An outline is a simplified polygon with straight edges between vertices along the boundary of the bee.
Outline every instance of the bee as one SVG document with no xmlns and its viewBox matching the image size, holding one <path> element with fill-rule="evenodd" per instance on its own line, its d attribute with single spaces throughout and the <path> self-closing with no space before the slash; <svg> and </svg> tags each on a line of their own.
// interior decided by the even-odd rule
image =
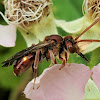
<svg viewBox="0 0 100 100">
<path fill-rule="evenodd" d="M 89 60 L 80 52 L 80 49 L 78 45 L 79 42 L 100 42 L 100 40 L 79 40 L 77 39 L 81 36 L 94 25 L 100 20 L 100 17 L 95 21 L 88 27 L 78 36 L 75 38 L 74 38 L 71 36 L 67 36 L 63 37 L 59 35 L 54 35 L 46 36 L 44 40 L 44 41 L 41 42 L 36 45 L 34 43 L 32 46 L 25 49 L 17 53 L 5 61 L 1 63 L 3 64 L 2 67 L 7 67 L 11 65 L 14 65 L 14 74 L 18 76 L 24 72 L 25 71 L 32 66 L 32 67 L 34 71 L 34 80 L 35 80 L 37 76 L 37 72 L 38 64 L 42 61 L 43 61 L 44 58 L 46 58 L 47 62 L 50 58 L 51 59 L 51 63 L 50 66 L 52 66 L 52 65 L 57 63 L 56 58 L 57 57 L 62 61 L 62 65 L 61 69 L 62 68 L 64 67 L 66 62 L 67 62 L 68 56 L 68 52 L 72 54 L 75 53 L 77 54 L 87 61 Z M 62 54 L 64 54 L 64 58 L 63 59 Z"/>
</svg>

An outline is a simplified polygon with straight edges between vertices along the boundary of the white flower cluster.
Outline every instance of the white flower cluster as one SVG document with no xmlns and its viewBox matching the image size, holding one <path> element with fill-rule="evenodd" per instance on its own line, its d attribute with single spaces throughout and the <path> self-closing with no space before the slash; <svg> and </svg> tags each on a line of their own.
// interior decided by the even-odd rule
<svg viewBox="0 0 100 100">
<path fill-rule="evenodd" d="M 51 1 L 45 0 L 4 0 L 5 12 L 5 16 L 1 13 L 0 13 L 6 21 L 8 24 L 15 24 L 19 26 L 24 27 L 28 26 L 32 23 L 35 22 L 39 22 L 42 18 L 43 17 L 49 15 L 50 11 L 49 12 L 50 8 L 49 10 L 49 5 L 53 4 L 49 2 Z"/>
<path fill-rule="evenodd" d="M 94 19 L 98 19 L 96 18 L 100 17 L 100 0 L 84 0 L 83 5 L 83 13 L 85 13 L 86 15 L 86 13 L 91 17 Z"/>
</svg>

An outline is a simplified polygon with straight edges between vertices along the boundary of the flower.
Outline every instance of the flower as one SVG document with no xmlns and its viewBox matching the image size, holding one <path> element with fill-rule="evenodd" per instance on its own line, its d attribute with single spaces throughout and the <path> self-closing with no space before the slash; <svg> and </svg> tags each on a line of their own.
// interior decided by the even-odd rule
<svg viewBox="0 0 100 100">
<path fill-rule="evenodd" d="M 100 1 L 98 0 L 84 0 L 83 5 L 83 12 L 84 16 L 76 20 L 67 22 L 63 20 L 55 20 L 56 23 L 58 27 L 60 27 L 66 31 L 66 32 L 74 34 L 78 34 L 80 33 L 90 25 L 97 19 L 98 19 L 99 16 L 100 18 Z M 99 24 L 96 24 L 78 39 L 91 39 L 100 40 L 100 30 L 99 25 L 100 27 L 100 22 L 97 23 Z M 100 43 L 99 42 L 97 43 L 90 43 L 84 52 L 83 52 L 84 54 L 94 50 L 95 49 L 99 47 L 100 47 Z"/>
<path fill-rule="evenodd" d="M 8 25 L 6 26 L 0 25 L 0 45 L 2 45 L 6 47 L 10 47 L 15 46 L 16 36 L 16 25 L 14 25 L 10 24 L 12 25 Z"/>
<path fill-rule="evenodd" d="M 98 64 L 98 65 L 93 67 L 92 72 L 93 73 L 92 76 L 93 79 L 97 86 L 98 86 L 98 87 L 100 91 L 100 76 L 99 78 L 100 74 L 100 64 Z"/>
<path fill-rule="evenodd" d="M 96 100 L 98 100 L 98 97 L 95 96 L 95 94 L 98 95 L 96 94 L 100 95 L 100 94 L 100 92 L 96 92 L 97 91 L 97 87 L 95 86 L 94 85 L 92 80 L 90 79 L 89 81 L 89 79 L 92 73 L 92 75 L 93 79 L 100 91 L 100 80 L 98 76 L 100 76 L 100 72 L 99 72 L 100 68 L 100 64 L 95 67 L 91 70 L 86 66 L 82 64 L 74 64 L 74 63 L 69 66 L 68 62 L 63 69 L 59 70 L 60 67 L 61 69 L 61 64 L 57 64 L 49 68 L 45 69 L 43 73 L 36 79 L 35 89 L 33 91 L 33 87 L 34 79 L 30 82 L 29 82 L 24 91 L 24 93 L 26 96 L 26 98 L 28 98 L 32 100 L 84 100 L 84 98 L 90 100 L 92 99 L 91 96 L 91 94 L 93 98 L 93 95 L 95 99 Z M 92 93 L 95 88 L 95 91 L 94 95 Z M 99 95 L 99 100 L 100 98 L 100 96 Z M 97 70 L 98 68 L 99 70 Z M 86 84 L 87 82 L 87 86 Z"/>
<path fill-rule="evenodd" d="M 34 43 L 36 44 L 37 43 L 41 40 L 41 41 L 43 40 L 45 36 L 52 34 L 58 34 L 57 31 L 56 26 L 54 21 L 54 17 L 51 9 L 52 1 L 50 0 L 4 0 L 5 14 L 4 16 L 2 12 L 0 12 L 1 15 L 7 23 L 9 25 L 5 26 L 7 29 L 8 30 L 10 26 L 10 30 L 13 30 L 13 34 L 12 35 L 7 32 L 7 31 L 3 31 L 3 26 L 1 24 L 0 27 L 0 33 L 1 35 L 2 41 L 1 39 L 0 42 L 1 40 L 0 45 L 1 45 L 9 47 L 10 46 L 14 46 L 16 38 L 16 33 L 15 28 L 19 28 L 18 29 L 22 34 L 26 41 L 28 46 L 31 46 L 33 42 Z M 9 34 L 11 36 L 9 36 L 11 40 L 14 40 L 12 44 L 14 45 L 11 45 L 11 42 L 7 41 L 9 40 L 7 39 L 2 38 L 3 36 L 4 38 L 3 33 L 7 38 Z M 14 26 L 14 31 L 13 29 Z M 12 39 L 13 38 L 15 39 Z"/>
<path fill-rule="evenodd" d="M 93 20 L 98 18 L 100 15 L 100 1 L 98 0 L 84 0 L 83 5 L 83 11 L 84 15 L 86 12 L 86 16 L 88 16 L 88 19 L 93 19 Z"/>
<path fill-rule="evenodd" d="M 18 29 L 22 34 L 28 46 L 31 46 L 33 42 L 35 44 L 36 44 L 40 41 L 43 41 L 44 37 L 53 34 L 58 34 L 56 27 L 56 26 L 60 27 L 69 33 L 75 33 L 77 34 L 81 32 L 86 28 L 94 21 L 99 17 L 99 6 L 100 2 L 97 0 L 84 0 L 83 5 L 83 11 L 84 15 L 83 17 L 73 21 L 67 22 L 63 20 L 55 20 L 51 9 L 51 5 L 53 4 L 51 0 L 16 0 L 4 0 L 5 14 L 4 16 L 2 12 L 0 12 L 0 13 L 7 23 L 11 26 L 12 23 L 13 25 L 12 30 L 14 26 L 18 28 Z M 100 39 L 100 35 L 99 24 L 95 25 L 84 34 L 79 38 L 81 39 L 95 39 L 99 40 Z M 1 45 L 9 47 L 10 46 L 14 46 L 16 39 L 16 31 L 14 31 L 13 36 L 10 35 L 10 40 L 14 40 L 12 44 L 7 40 L 9 39 L 5 39 L 3 35 L 4 35 L 7 37 L 6 33 L 9 34 L 9 33 L 4 31 L 5 33 L 5 34 L 1 31 L 1 38 L 2 38 L 0 43 Z M 83 49 L 87 49 L 84 51 L 82 50 L 84 54 L 89 52 L 92 51 L 100 46 L 100 43 L 90 43 Z M 1 30 L 2 27 L 1 25 L 0 30 Z M 13 37 L 15 39 L 11 39 Z M 6 40 L 6 44 L 5 42 Z M 8 44 L 10 45 L 7 45 Z"/>
</svg>

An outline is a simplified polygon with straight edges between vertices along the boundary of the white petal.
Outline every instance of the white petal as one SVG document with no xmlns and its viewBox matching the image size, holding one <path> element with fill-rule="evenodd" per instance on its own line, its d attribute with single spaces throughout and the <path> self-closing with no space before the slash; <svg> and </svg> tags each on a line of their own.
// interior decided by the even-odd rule
<svg viewBox="0 0 100 100">
<path fill-rule="evenodd" d="M 98 64 L 98 65 L 93 67 L 92 72 L 93 72 L 92 77 L 96 85 L 97 85 L 100 91 L 100 64 Z"/>
<path fill-rule="evenodd" d="M 15 46 L 16 36 L 16 25 L 0 25 L 0 45 L 7 47 L 11 47 Z"/>
<path fill-rule="evenodd" d="M 38 77 L 36 78 L 36 82 L 35 82 L 35 89 L 33 90 L 33 83 L 34 83 L 34 79 L 32 81 L 29 82 L 24 91 L 24 94 L 26 95 L 26 98 L 32 99 L 31 100 L 44 100 L 44 95 L 43 95 L 43 91 L 42 91 L 41 87 L 40 88 L 38 88 L 40 86 L 40 79 L 41 77 Z M 38 89 L 37 88 L 38 88 Z"/>
<path fill-rule="evenodd" d="M 53 68 L 45 72 L 44 76 L 41 78 L 40 82 L 41 82 L 40 84 L 43 91 L 44 91 L 45 97 L 48 100 L 83 100 L 84 92 L 85 85 L 87 82 L 90 76 L 90 69 L 84 65 L 80 64 L 71 64 L 68 68 L 68 64 L 66 64 L 66 66 L 61 70 L 58 69 L 62 66 L 60 65 L 54 65 Z"/>
<path fill-rule="evenodd" d="M 41 86 L 38 89 L 32 90 L 32 86 L 34 85 L 29 83 L 26 88 L 24 92 L 26 95 L 26 97 L 30 98 L 32 100 L 83 100 L 84 96 L 84 93 L 85 85 L 87 82 L 90 76 L 91 71 L 90 70 L 88 67 L 82 64 L 71 64 L 68 68 L 68 64 L 66 64 L 66 66 L 61 70 L 58 69 L 62 66 L 59 64 L 57 64 L 55 65 L 50 68 L 45 69 L 41 76 L 38 78 L 37 79 L 39 83 L 37 83 L 35 84 L 37 85 L 39 84 Z M 37 86 L 35 87 L 37 88 Z M 25 92 L 26 91 L 28 92 Z"/>
<path fill-rule="evenodd" d="M 69 33 L 77 33 L 82 29 L 83 25 L 83 21 L 84 17 L 82 17 L 76 20 L 67 22 L 63 20 L 55 20 L 57 27 L 60 27 L 64 30 Z"/>
</svg>

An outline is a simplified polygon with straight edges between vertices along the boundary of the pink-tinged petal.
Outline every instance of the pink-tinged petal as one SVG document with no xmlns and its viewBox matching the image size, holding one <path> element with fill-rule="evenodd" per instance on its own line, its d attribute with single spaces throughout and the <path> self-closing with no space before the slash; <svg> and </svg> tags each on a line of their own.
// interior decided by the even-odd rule
<svg viewBox="0 0 100 100">
<path fill-rule="evenodd" d="M 66 64 L 66 66 L 61 70 L 58 69 L 62 66 L 60 65 L 54 65 L 50 70 L 46 71 L 44 75 L 41 79 L 40 81 L 41 87 L 44 92 L 45 96 L 47 99 L 48 100 L 83 100 L 84 96 L 84 89 L 87 82 L 90 76 L 90 72 L 91 73 L 89 68 L 84 65 L 80 64 L 71 64 L 68 68 L 68 64 Z"/>
<path fill-rule="evenodd" d="M 95 83 L 99 89 L 100 91 L 100 62 L 96 67 L 95 65 L 91 71 L 92 71 L 92 77 Z"/>
<path fill-rule="evenodd" d="M 16 25 L 0 25 L 0 45 L 7 47 L 11 47 L 15 46 L 16 36 Z"/>
<path fill-rule="evenodd" d="M 38 89 L 32 90 L 33 85 L 32 82 L 28 84 L 25 90 L 27 91 L 27 94 L 24 90 L 25 95 L 26 93 L 26 98 L 30 90 L 31 94 L 30 92 L 31 95 L 27 97 L 30 98 L 32 100 L 83 100 L 84 96 L 84 94 L 85 86 L 89 78 L 91 73 L 90 69 L 86 66 L 82 64 L 72 64 L 68 67 L 69 64 L 66 64 L 64 68 L 60 70 L 59 69 L 61 66 L 61 64 L 57 64 L 55 65 L 50 68 L 45 69 L 41 76 L 39 78 L 40 82 L 38 84 L 41 86 Z M 28 90 L 28 87 L 30 87 L 30 84 L 31 86 L 31 90 L 30 88 Z M 40 99 L 35 99 L 37 98 L 42 98 Z M 37 86 L 37 83 L 36 84 Z"/>
<path fill-rule="evenodd" d="M 39 88 L 40 84 L 40 80 L 41 76 L 39 77 L 37 77 L 36 80 L 35 85 L 35 89 L 33 91 L 33 87 L 34 79 L 33 80 L 29 82 L 24 91 L 24 93 L 27 99 L 28 98 L 32 100 L 45 100 L 44 97 L 43 91 L 42 90 L 40 86 Z"/>
</svg>

